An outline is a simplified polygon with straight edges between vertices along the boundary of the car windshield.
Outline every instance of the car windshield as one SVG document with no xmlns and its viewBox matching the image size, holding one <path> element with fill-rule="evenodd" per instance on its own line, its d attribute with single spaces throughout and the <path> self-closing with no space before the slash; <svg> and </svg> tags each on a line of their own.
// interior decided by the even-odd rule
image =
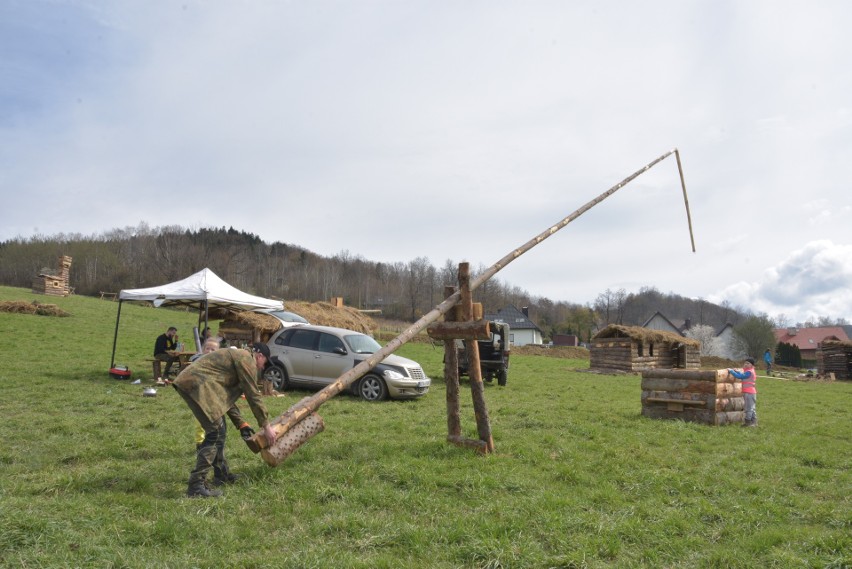
<svg viewBox="0 0 852 569">
<path fill-rule="evenodd" d="M 283 311 L 270 311 L 267 313 L 276 317 L 285 322 L 290 322 L 309 323 L 306 319 L 299 315 L 291 312 Z"/>
<path fill-rule="evenodd" d="M 372 337 L 362 334 L 352 334 L 344 337 L 346 342 L 354 353 L 367 354 L 375 353 L 382 348 Z"/>
</svg>

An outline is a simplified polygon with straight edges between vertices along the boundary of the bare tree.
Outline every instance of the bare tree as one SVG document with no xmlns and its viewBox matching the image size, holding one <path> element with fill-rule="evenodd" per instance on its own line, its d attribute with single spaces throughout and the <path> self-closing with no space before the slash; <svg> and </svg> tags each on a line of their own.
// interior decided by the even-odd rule
<svg viewBox="0 0 852 569">
<path fill-rule="evenodd" d="M 699 324 L 688 329 L 685 334 L 688 337 L 700 341 L 700 356 L 721 356 L 724 348 L 721 341 L 716 335 L 713 327 Z"/>
</svg>

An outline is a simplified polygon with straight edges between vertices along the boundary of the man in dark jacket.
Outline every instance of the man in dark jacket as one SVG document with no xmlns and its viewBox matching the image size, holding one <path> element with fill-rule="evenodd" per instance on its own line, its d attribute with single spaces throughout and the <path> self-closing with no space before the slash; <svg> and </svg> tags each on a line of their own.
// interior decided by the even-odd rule
<svg viewBox="0 0 852 569">
<path fill-rule="evenodd" d="M 166 364 L 163 374 L 166 378 L 169 375 L 172 365 L 177 358 L 174 352 L 177 348 L 178 336 L 176 327 L 169 327 L 167 332 L 157 337 L 154 348 L 154 359 L 165 362 Z M 157 380 L 161 378 L 154 378 Z"/>
<path fill-rule="evenodd" d="M 270 444 L 275 441 L 276 435 L 269 423 L 268 413 L 256 383 L 258 375 L 267 365 L 269 358 L 269 349 L 265 344 L 255 342 L 249 350 L 223 348 L 204 356 L 180 373 L 173 384 L 204 429 L 205 438 L 197 448 L 196 464 L 189 477 L 187 495 L 191 497 L 215 497 L 223 495 L 221 491 L 207 488 L 206 479 L 216 460 L 217 449 L 224 441 L 226 434 L 225 414 L 241 396 L 245 395 L 248 404 Z"/>
</svg>

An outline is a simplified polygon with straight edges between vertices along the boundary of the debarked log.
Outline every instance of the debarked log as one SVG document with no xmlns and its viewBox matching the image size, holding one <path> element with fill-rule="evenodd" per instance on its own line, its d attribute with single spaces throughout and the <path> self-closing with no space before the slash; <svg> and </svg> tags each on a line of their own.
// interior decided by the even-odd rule
<svg viewBox="0 0 852 569">
<path fill-rule="evenodd" d="M 695 380 L 719 382 L 734 382 L 738 380 L 728 373 L 728 369 L 714 370 L 667 369 L 651 369 L 643 372 L 643 378 L 656 379 L 672 379 Z"/>
<path fill-rule="evenodd" d="M 706 409 L 696 409 L 686 408 L 682 411 L 673 411 L 669 410 L 664 406 L 644 406 L 642 409 L 642 415 L 649 418 L 656 419 L 669 419 L 680 420 L 711 425 L 722 425 L 740 423 L 744 422 L 744 412 L 740 411 L 718 412 Z"/>
<path fill-rule="evenodd" d="M 321 417 L 316 413 L 311 413 L 293 427 L 283 434 L 269 447 L 261 450 L 261 455 L 264 461 L 270 466 L 277 466 L 310 438 L 324 430 L 324 423 Z"/>
<path fill-rule="evenodd" d="M 717 383 L 713 381 L 699 381 L 679 379 L 649 378 L 643 377 L 641 384 L 642 390 L 693 393 L 700 393 L 713 394 L 718 396 L 727 395 L 729 396 L 742 394 L 742 387 L 741 383 Z"/>
<path fill-rule="evenodd" d="M 489 321 L 485 320 L 476 320 L 465 322 L 442 322 L 430 325 L 426 330 L 430 338 L 437 340 L 462 339 L 467 340 L 488 340 L 491 336 L 489 329 Z"/>
</svg>

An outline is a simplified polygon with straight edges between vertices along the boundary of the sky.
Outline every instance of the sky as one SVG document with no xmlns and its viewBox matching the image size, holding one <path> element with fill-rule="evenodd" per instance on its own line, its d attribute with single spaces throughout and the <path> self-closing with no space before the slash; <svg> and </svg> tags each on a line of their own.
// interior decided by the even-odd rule
<svg viewBox="0 0 852 569">
<path fill-rule="evenodd" d="M 852 2 L 841 0 L 456 1 L 444 0 L 176 1 L 0 0 L 0 240 L 67 234 L 93 235 L 134 226 L 231 227 L 328 256 L 346 253 L 372 261 L 405 262 L 424 257 L 437 267 L 466 260 L 474 269 L 488 267 L 664 153 L 679 148 L 697 250 L 693 253 L 676 160 L 667 158 L 497 273 L 497 279 L 536 295 L 585 305 L 606 289 L 637 292 L 643 287 L 731 305 L 792 323 L 820 317 L 852 319 L 852 74 L 850 70 Z"/>
</svg>

